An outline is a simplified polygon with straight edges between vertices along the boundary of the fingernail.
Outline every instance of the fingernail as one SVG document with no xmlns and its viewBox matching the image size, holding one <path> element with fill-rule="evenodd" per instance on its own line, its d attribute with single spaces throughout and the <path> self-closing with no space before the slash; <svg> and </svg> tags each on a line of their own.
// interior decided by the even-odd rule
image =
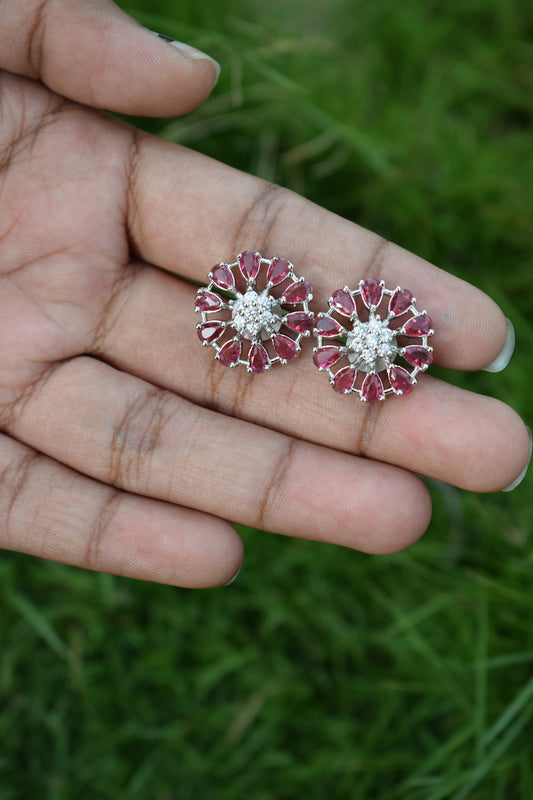
<svg viewBox="0 0 533 800">
<path fill-rule="evenodd" d="M 502 371 L 508 364 L 512 356 L 515 345 L 515 334 L 513 325 L 511 321 L 507 318 L 507 337 L 503 349 L 497 358 L 490 364 L 484 368 L 484 371 L 495 373 Z"/>
<path fill-rule="evenodd" d="M 220 64 L 214 59 L 212 57 L 188 44 L 179 41 L 174 39 L 173 38 L 155 31 L 149 31 L 178 50 L 181 54 L 190 59 L 195 61 L 204 60 L 210 61 L 214 66 L 216 74 L 216 80 L 218 81 L 221 69 Z"/>
<path fill-rule="evenodd" d="M 227 583 L 223 585 L 223 588 L 229 586 L 233 583 L 235 582 L 241 571 L 242 567 L 242 565 L 241 565 L 235 574 Z"/>
<path fill-rule="evenodd" d="M 527 428 L 529 436 L 530 444 L 529 453 L 529 457 L 527 462 L 524 468 L 518 477 L 507 487 L 501 490 L 505 492 L 509 492 L 513 490 L 518 487 L 525 477 L 528 470 L 531 458 L 532 452 L 532 447 L 533 443 L 531 429 Z"/>
</svg>

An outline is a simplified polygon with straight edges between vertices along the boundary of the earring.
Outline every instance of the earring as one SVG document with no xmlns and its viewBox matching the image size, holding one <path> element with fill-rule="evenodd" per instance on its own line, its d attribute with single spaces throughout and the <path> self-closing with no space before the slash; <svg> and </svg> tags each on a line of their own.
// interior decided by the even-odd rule
<svg viewBox="0 0 533 800">
<path fill-rule="evenodd" d="M 427 342 L 433 332 L 431 320 L 426 311 L 417 311 L 415 298 L 409 290 L 399 287 L 387 289 L 383 281 L 370 279 L 360 281 L 358 289 L 352 290 L 347 287 L 335 291 L 330 298 L 328 311 L 319 313 L 314 330 L 318 345 L 313 352 L 313 360 L 318 369 L 328 372 L 333 390 L 342 394 L 357 393 L 362 401 L 374 404 L 385 399 L 387 394 L 403 395 L 412 392 L 418 373 L 426 370 L 433 361 L 433 350 Z M 403 364 L 396 364 L 397 359 L 401 359 Z"/>
<path fill-rule="evenodd" d="M 264 258 L 258 252 L 244 251 L 231 263 L 221 262 L 208 273 L 209 282 L 207 286 L 198 290 L 195 300 L 195 311 L 201 314 L 202 322 L 196 326 L 198 337 L 204 346 L 211 345 L 216 349 L 215 357 L 223 366 L 234 367 L 241 364 L 251 373 L 261 374 L 277 363 L 285 364 L 297 357 L 300 351 L 300 339 L 312 333 L 317 321 L 307 306 L 312 299 L 312 288 L 304 279 L 296 276 L 293 264 L 285 258 Z"/>
</svg>

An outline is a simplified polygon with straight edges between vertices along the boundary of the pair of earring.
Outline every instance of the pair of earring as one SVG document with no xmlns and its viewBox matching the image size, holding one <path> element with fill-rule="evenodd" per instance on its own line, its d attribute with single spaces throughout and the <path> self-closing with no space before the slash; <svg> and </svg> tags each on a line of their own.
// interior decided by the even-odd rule
<svg viewBox="0 0 533 800">
<path fill-rule="evenodd" d="M 433 333 L 431 320 L 426 311 L 418 311 L 415 299 L 410 291 L 401 287 L 390 289 L 376 279 L 361 280 L 356 290 L 344 287 L 333 292 L 328 302 L 328 309 L 316 314 L 308 307 L 313 298 L 312 287 L 304 278 L 296 275 L 293 264 L 286 258 L 264 258 L 258 252 L 244 251 L 231 263 L 221 262 L 210 271 L 208 285 L 197 291 L 194 309 L 201 314 L 202 322 L 197 325 L 197 334 L 203 345 L 215 347 L 217 360 L 225 367 L 245 366 L 248 372 L 259 375 L 277 363 L 286 364 L 299 356 L 302 338 L 314 335 L 318 341 L 313 353 L 313 362 L 319 370 L 327 372 L 333 390 L 342 394 L 356 393 L 362 401 L 373 404 L 384 400 L 387 394 L 405 395 L 413 390 L 418 373 L 426 370 L 433 361 L 433 351 L 427 341 Z"/>
</svg>

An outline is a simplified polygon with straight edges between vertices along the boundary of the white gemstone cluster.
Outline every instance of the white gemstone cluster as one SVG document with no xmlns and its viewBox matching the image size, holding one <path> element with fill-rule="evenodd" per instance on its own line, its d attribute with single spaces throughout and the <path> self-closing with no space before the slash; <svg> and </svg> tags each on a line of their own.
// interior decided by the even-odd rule
<svg viewBox="0 0 533 800">
<path fill-rule="evenodd" d="M 232 325 L 238 334 L 254 339 L 261 333 L 269 337 L 281 327 L 281 309 L 277 299 L 269 295 L 268 290 L 258 293 L 252 289 L 248 289 L 244 295 L 240 295 L 237 299 L 229 303 L 232 314 Z"/>
<path fill-rule="evenodd" d="M 388 320 L 383 320 L 377 315 L 371 317 L 368 322 L 356 322 L 353 329 L 347 337 L 348 357 L 351 362 L 364 372 L 378 372 L 388 367 L 394 360 L 398 351 L 395 341 L 396 331 L 388 327 Z"/>
</svg>

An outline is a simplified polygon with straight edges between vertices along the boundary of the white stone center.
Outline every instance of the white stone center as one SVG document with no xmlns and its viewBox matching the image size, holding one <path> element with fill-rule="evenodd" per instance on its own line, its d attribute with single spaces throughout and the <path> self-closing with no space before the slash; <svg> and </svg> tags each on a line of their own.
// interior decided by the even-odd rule
<svg viewBox="0 0 533 800">
<path fill-rule="evenodd" d="M 348 357 L 351 362 L 357 365 L 359 369 L 365 372 L 374 371 L 378 372 L 388 367 L 394 360 L 398 351 L 395 341 L 395 331 L 388 327 L 388 322 L 373 316 L 368 322 L 356 322 L 353 331 L 348 334 L 347 345 L 349 349 Z"/>
<path fill-rule="evenodd" d="M 269 295 L 267 289 L 260 294 L 250 288 L 245 294 L 231 303 L 232 309 L 232 325 L 240 335 L 256 338 L 262 330 L 269 336 L 275 331 L 279 330 L 281 325 L 279 301 Z"/>
</svg>

